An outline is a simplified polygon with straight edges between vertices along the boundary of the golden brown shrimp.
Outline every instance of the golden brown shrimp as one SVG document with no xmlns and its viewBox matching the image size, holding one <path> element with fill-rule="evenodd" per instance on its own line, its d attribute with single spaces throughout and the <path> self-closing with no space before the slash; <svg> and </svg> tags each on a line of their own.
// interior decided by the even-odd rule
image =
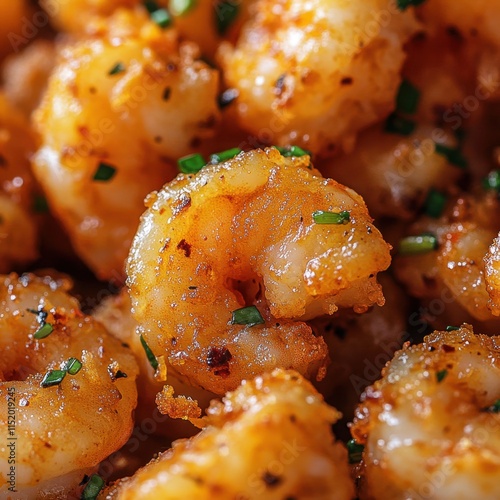
<svg viewBox="0 0 500 500">
<path fill-rule="evenodd" d="M 495 316 L 500 316 L 500 233 L 493 241 L 485 257 L 485 280 L 487 289 L 489 296 L 489 301 L 488 305 L 490 309 Z"/>
<path fill-rule="evenodd" d="M 78 485 L 85 474 L 94 470 L 100 462 L 127 441 L 133 426 L 133 411 L 137 402 L 136 378 L 138 369 L 132 354 L 107 332 L 101 324 L 80 312 L 78 302 L 67 294 L 69 282 L 31 276 L 3 276 L 0 291 L 0 322 L 3 334 L 0 339 L 0 397 L 3 406 L 0 415 L 0 427 L 4 437 L 0 450 L 0 494 L 4 498 L 44 498 L 65 499 Z"/>
<path fill-rule="evenodd" d="M 329 153 L 339 149 L 351 149 L 358 131 L 386 117 L 394 108 L 395 97 L 400 81 L 400 74 L 405 55 L 402 47 L 418 26 L 411 10 L 403 13 L 384 0 L 357 1 L 337 0 L 298 0 L 259 0 L 253 7 L 253 17 L 245 24 L 235 47 L 221 46 L 221 59 L 226 84 L 240 92 L 236 104 L 241 125 L 257 136 L 262 143 L 299 144 L 315 152 Z"/>
<path fill-rule="evenodd" d="M 363 486 L 360 498 L 375 500 L 412 499 L 467 500 L 472 498 L 497 499 L 500 495 L 500 489 L 497 479 L 500 469 L 500 338 L 475 335 L 469 325 L 463 325 L 457 332 L 435 332 L 425 338 L 423 343 L 400 350 L 384 370 L 383 377 L 364 392 L 352 429 L 352 434 L 359 443 L 365 444 L 362 468 Z"/>
<path fill-rule="evenodd" d="M 191 383 L 219 394 L 235 388 L 242 380 L 277 367 L 293 368 L 309 377 L 322 376 L 327 353 L 324 341 L 314 336 L 305 320 L 324 314 L 333 314 L 340 306 L 362 312 L 375 303 L 383 304 L 383 297 L 376 279 L 377 272 L 386 269 L 390 263 L 389 247 L 372 224 L 363 200 L 356 193 L 332 180 L 323 179 L 310 165 L 309 156 L 285 158 L 275 148 L 244 153 L 227 162 L 204 167 L 197 175 L 181 175 L 149 199 L 149 208 L 143 217 L 128 259 L 128 278 L 134 314 L 146 339 L 156 356 L 163 356 L 175 372 Z M 341 217 L 346 224 L 323 224 L 314 222 L 315 211 L 334 212 L 333 217 Z M 248 312 L 255 316 L 246 323 L 261 323 L 249 328 L 238 316 Z M 242 308 L 233 320 L 231 313 Z"/>
<path fill-rule="evenodd" d="M 227 395 L 222 402 L 213 402 L 205 421 L 206 427 L 200 434 L 190 440 L 177 441 L 172 449 L 162 454 L 130 478 L 120 482 L 99 498 L 105 499 L 176 499 L 187 498 L 228 500 L 237 498 L 256 499 L 313 498 L 319 500 L 350 500 L 354 495 L 354 487 L 349 475 L 346 451 L 342 444 L 334 441 L 330 425 L 339 418 L 338 412 L 324 403 L 322 398 L 309 383 L 293 371 L 276 370 L 271 374 L 266 374 L 245 382 L 235 391 Z"/>
<path fill-rule="evenodd" d="M 98 23 L 96 34 L 63 49 L 60 63 L 50 78 L 48 90 L 41 107 L 36 113 L 36 121 L 43 143 L 34 160 L 35 174 L 47 193 L 51 207 L 65 227 L 77 252 L 101 279 L 114 277 L 121 272 L 140 215 L 144 209 L 143 200 L 146 194 L 173 177 L 176 171 L 171 160 L 190 152 L 192 142 L 209 135 L 218 115 L 217 101 L 218 73 L 196 59 L 198 54 L 191 45 L 178 45 L 173 32 L 167 32 L 137 14 L 119 12 L 111 19 Z"/>
</svg>

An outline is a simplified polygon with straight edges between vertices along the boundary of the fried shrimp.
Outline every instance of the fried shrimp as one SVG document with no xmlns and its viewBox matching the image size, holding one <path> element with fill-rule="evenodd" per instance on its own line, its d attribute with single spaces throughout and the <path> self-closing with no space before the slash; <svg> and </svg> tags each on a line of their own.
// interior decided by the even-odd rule
<svg viewBox="0 0 500 500">
<path fill-rule="evenodd" d="M 323 340 L 314 336 L 305 320 L 324 314 L 333 314 L 340 306 L 362 312 L 375 303 L 383 304 L 383 296 L 375 275 L 390 264 L 389 247 L 372 224 L 363 200 L 353 191 L 331 180 L 323 179 L 316 170 L 311 170 L 309 156 L 285 158 L 275 148 L 244 153 L 227 162 L 204 167 L 197 175 L 181 175 L 157 193 L 151 195 L 128 259 L 128 279 L 134 315 L 145 338 L 156 356 L 163 356 L 176 373 L 190 382 L 218 394 L 234 389 L 243 380 L 276 367 L 293 368 L 308 377 L 322 376 L 327 350 Z M 322 224 L 321 216 L 344 219 L 337 224 Z"/>
<path fill-rule="evenodd" d="M 206 427 L 200 434 L 190 440 L 177 441 L 172 449 L 162 454 L 130 478 L 120 482 L 101 496 L 107 499 L 172 499 L 187 498 L 228 500 L 237 498 L 254 499 L 312 498 L 316 499 L 349 500 L 354 497 L 354 487 L 349 476 L 346 451 L 342 444 L 334 441 L 330 425 L 341 416 L 338 412 L 324 403 L 322 398 L 309 383 L 293 371 L 276 370 L 271 374 L 266 374 L 245 382 L 235 391 L 227 395 L 222 402 L 213 402 L 204 421 Z"/>
<path fill-rule="evenodd" d="M 101 324 L 80 312 L 77 301 L 66 293 L 70 283 L 29 275 L 3 277 L 0 289 L 0 323 L 3 334 L 0 339 L 0 398 L 3 406 L 0 415 L 0 425 L 4 439 L 0 448 L 0 495 L 4 498 L 39 498 L 66 499 L 76 488 L 85 474 L 94 471 L 99 462 L 123 445 L 129 437 L 133 424 L 133 411 L 137 402 L 136 378 L 138 369 L 132 354 L 107 332 Z M 8 445 L 10 438 L 15 439 L 14 458 Z"/>
<path fill-rule="evenodd" d="M 236 46 L 222 45 L 220 55 L 226 83 L 240 92 L 237 103 L 238 118 L 242 126 L 258 136 L 262 142 L 285 144 L 300 144 L 315 152 L 329 153 L 339 149 L 350 149 L 358 131 L 386 117 L 394 108 L 395 97 L 400 81 L 400 74 L 404 58 L 403 45 L 416 30 L 417 24 L 410 10 L 403 13 L 384 0 L 357 1 L 337 0 L 293 0 L 260 0 L 254 4 L 253 17 L 244 25 Z"/>
<path fill-rule="evenodd" d="M 499 412 L 500 392 L 500 338 L 474 334 L 470 326 L 464 324 L 459 330 L 451 332 L 435 332 L 425 338 L 422 344 L 406 347 L 398 352 L 383 372 L 383 377 L 364 393 L 351 432 L 358 442 L 365 444 L 363 475 L 364 481 L 362 499 L 414 499 L 467 500 L 472 498 L 497 499 L 500 495 L 500 489 L 497 479 L 500 469 L 500 416 Z"/>
<path fill-rule="evenodd" d="M 34 171 L 47 194 L 51 207 L 65 227 L 77 252 L 101 279 L 110 278 L 121 272 L 140 215 L 144 209 L 143 200 L 147 193 L 171 179 L 176 171 L 171 160 L 188 153 L 192 142 L 210 135 L 218 115 L 216 99 L 218 88 L 218 73 L 199 60 L 196 49 L 190 44 L 178 45 L 174 33 L 164 31 L 143 17 L 129 12 L 119 12 L 112 19 L 96 23 L 94 34 L 62 50 L 61 61 L 50 78 L 48 90 L 35 118 L 43 143 L 34 160 Z"/>
<path fill-rule="evenodd" d="M 500 316 L 500 233 L 493 241 L 485 257 L 485 280 L 488 294 L 490 299 L 488 305 L 490 309 L 495 316 Z"/>
</svg>

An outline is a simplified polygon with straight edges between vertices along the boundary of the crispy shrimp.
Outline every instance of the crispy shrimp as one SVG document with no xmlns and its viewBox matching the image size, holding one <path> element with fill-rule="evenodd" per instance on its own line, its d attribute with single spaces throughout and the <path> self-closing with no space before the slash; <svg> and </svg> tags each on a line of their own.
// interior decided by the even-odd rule
<svg viewBox="0 0 500 500">
<path fill-rule="evenodd" d="M 499 413 L 500 393 L 500 338 L 475 335 L 469 325 L 463 325 L 457 332 L 435 332 L 425 338 L 423 343 L 399 351 L 384 370 L 383 377 L 364 392 L 352 429 L 352 434 L 359 443 L 365 444 L 362 467 L 363 477 L 362 499 L 412 499 L 467 500 L 472 498 L 497 499 L 500 495 L 500 489 L 497 478 L 500 471 L 500 417 Z"/>
<path fill-rule="evenodd" d="M 218 115 L 216 99 L 218 84 L 217 72 L 196 59 L 198 55 L 192 44 L 178 46 L 174 33 L 168 33 L 142 17 L 128 12 L 118 12 L 114 18 L 97 24 L 95 34 L 62 50 L 61 61 L 50 78 L 47 94 L 36 114 L 36 121 L 43 143 L 34 160 L 34 172 L 47 193 L 51 207 L 65 227 L 77 252 L 101 279 L 114 277 L 121 272 L 140 215 L 144 209 L 143 200 L 146 194 L 171 179 L 176 171 L 171 160 L 190 152 L 192 142 L 211 134 Z"/>
<path fill-rule="evenodd" d="M 237 89 L 240 95 L 236 104 L 240 123 L 265 143 L 300 144 L 315 152 L 329 153 L 339 149 L 350 149 L 358 131 L 386 117 L 393 109 L 404 57 L 403 45 L 418 26 L 410 10 L 403 13 L 384 0 L 356 1 L 306 0 L 261 0 L 255 3 L 252 18 L 244 25 L 236 46 L 222 45 L 220 53 L 226 84 Z"/>
<path fill-rule="evenodd" d="M 330 425 L 340 417 L 338 412 L 324 403 L 322 398 L 309 383 L 293 371 L 276 370 L 271 374 L 266 374 L 245 382 L 235 391 L 227 395 L 222 402 L 213 402 L 204 421 L 205 428 L 200 434 L 190 440 L 177 441 L 172 449 L 162 454 L 130 478 L 122 481 L 101 496 L 107 499 L 172 499 L 187 498 L 228 500 L 237 498 L 254 499 L 312 498 L 316 499 L 349 500 L 354 497 L 354 487 L 349 476 L 346 451 L 342 444 L 335 442 Z"/>
<path fill-rule="evenodd" d="M 0 494 L 16 498 L 44 498 L 65 499 L 81 481 L 85 473 L 93 471 L 100 462 L 127 441 L 133 425 L 133 411 L 137 402 L 136 376 L 138 370 L 133 355 L 106 331 L 100 323 L 80 313 L 78 302 L 67 294 L 68 282 L 26 275 L 20 276 L 3 276 L 0 291 L 0 322 L 3 334 L 0 340 L 0 398 L 4 405 L 0 415 L 0 425 L 4 439 L 0 449 Z M 14 454 L 8 446 L 11 437 L 16 442 Z"/>
<path fill-rule="evenodd" d="M 218 394 L 234 389 L 242 380 L 277 367 L 293 368 L 309 377 L 322 376 L 327 350 L 323 340 L 314 336 L 305 320 L 327 313 L 332 315 L 340 306 L 362 312 L 375 303 L 383 304 L 383 297 L 376 279 L 377 272 L 386 269 L 390 263 L 389 248 L 373 225 L 362 198 L 353 191 L 331 180 L 323 179 L 310 165 L 309 156 L 285 158 L 275 148 L 243 153 L 228 162 L 207 166 L 196 175 L 182 175 L 149 198 L 148 206 L 130 252 L 128 263 L 128 278 L 134 315 L 144 336 L 155 354 L 164 357 L 175 372 L 190 382 Z M 313 218 L 316 211 L 333 212 L 333 217 L 345 217 L 344 224 L 316 224 Z M 260 323 L 247 327 L 244 318 L 248 312 L 253 315 L 246 323 Z"/>
</svg>

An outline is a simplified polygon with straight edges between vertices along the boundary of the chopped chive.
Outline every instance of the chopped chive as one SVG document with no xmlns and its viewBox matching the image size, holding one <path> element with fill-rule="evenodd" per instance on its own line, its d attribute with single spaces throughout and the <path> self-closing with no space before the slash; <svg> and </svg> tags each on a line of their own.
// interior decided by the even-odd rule
<svg viewBox="0 0 500 500">
<path fill-rule="evenodd" d="M 482 184 L 484 189 L 487 190 L 493 190 L 500 191 L 500 170 L 494 170 L 490 172 L 489 172 L 487 176 L 483 179 Z"/>
<path fill-rule="evenodd" d="M 97 474 L 93 474 L 90 478 L 85 487 L 80 498 L 83 500 L 96 500 L 105 483 L 104 479 Z"/>
<path fill-rule="evenodd" d="M 357 443 L 354 439 L 350 439 L 346 444 L 348 452 L 349 463 L 352 464 L 359 463 L 362 459 L 362 455 L 364 450 L 364 446 Z"/>
<path fill-rule="evenodd" d="M 396 108 L 398 112 L 406 114 L 414 114 L 418 107 L 420 96 L 420 91 L 407 80 L 403 80 L 399 88 L 396 99 Z"/>
<path fill-rule="evenodd" d="M 315 211 L 312 215 L 313 219 L 316 224 L 333 224 L 337 225 L 346 224 L 350 221 L 350 212 L 348 211 L 335 212 L 321 211 Z"/>
<path fill-rule="evenodd" d="M 49 336 L 53 331 L 53 327 L 52 325 L 48 323 L 43 323 L 37 331 L 33 336 L 36 339 L 43 339 Z"/>
<path fill-rule="evenodd" d="M 494 401 L 496 402 L 492 405 L 486 408 L 485 411 L 492 413 L 500 413 L 500 399 L 496 401 Z"/>
<path fill-rule="evenodd" d="M 81 361 L 76 358 L 72 357 L 73 358 L 69 358 L 64 367 L 67 372 L 71 375 L 75 375 L 81 370 L 82 366 L 82 365 Z"/>
<path fill-rule="evenodd" d="M 435 150 L 436 154 L 443 156 L 447 159 L 449 163 L 453 165 L 463 169 L 467 168 L 468 164 L 466 159 L 458 148 L 452 148 L 441 144 L 435 143 Z"/>
<path fill-rule="evenodd" d="M 224 35 L 229 29 L 239 15 L 240 7 L 239 2 L 232 0 L 220 0 L 215 7 L 215 19 L 217 31 L 220 35 Z"/>
<path fill-rule="evenodd" d="M 126 69 L 125 65 L 121 62 L 117 62 L 109 71 L 108 74 L 111 76 L 119 74 L 125 71 Z"/>
<path fill-rule="evenodd" d="M 290 146 L 283 147 L 277 146 L 273 146 L 285 157 L 299 157 L 307 155 L 311 156 L 312 154 L 310 151 L 303 149 L 298 146 L 292 146 L 294 145 Z"/>
<path fill-rule="evenodd" d="M 398 252 L 401 255 L 406 256 L 417 255 L 427 253 L 437 249 L 438 245 L 437 239 L 434 235 L 428 234 L 424 234 L 420 235 L 414 236 L 409 236 L 400 240 Z"/>
<path fill-rule="evenodd" d="M 399 10 L 404 11 L 410 6 L 417 6 L 422 4 L 425 0 L 396 0 L 396 3 Z"/>
<path fill-rule="evenodd" d="M 229 105 L 236 100 L 239 95 L 239 91 L 235 88 L 231 88 L 224 91 L 219 95 L 217 100 L 219 109 L 223 109 Z"/>
<path fill-rule="evenodd" d="M 47 200 L 44 195 L 37 195 L 34 197 L 33 204 L 33 210 L 37 213 L 45 213 L 49 212 L 49 208 Z"/>
<path fill-rule="evenodd" d="M 448 370 L 444 369 L 445 370 L 441 370 L 436 373 L 436 379 L 438 383 L 440 383 L 446 378 L 448 374 Z"/>
<path fill-rule="evenodd" d="M 448 332 L 460 330 L 460 327 L 449 325 L 446 327 L 446 331 Z"/>
<path fill-rule="evenodd" d="M 265 322 L 259 311 L 256 306 L 248 306 L 236 310 L 232 312 L 231 324 L 246 325 L 250 327 L 254 326 L 258 324 L 263 324 Z"/>
<path fill-rule="evenodd" d="M 140 341 L 145 352 L 148 360 L 153 369 L 156 371 L 158 367 L 158 362 L 155 356 L 142 335 L 140 335 Z"/>
<path fill-rule="evenodd" d="M 242 150 L 238 148 L 233 148 L 219 153 L 213 154 L 210 157 L 210 163 L 213 164 L 217 164 L 228 160 L 233 158 L 243 151 Z"/>
<path fill-rule="evenodd" d="M 206 163 L 202 155 L 198 154 L 192 154 L 183 157 L 178 160 L 178 167 L 181 172 L 187 174 L 193 174 L 199 172 L 206 164 Z"/>
<path fill-rule="evenodd" d="M 169 10 L 176 16 L 181 16 L 186 14 L 196 6 L 196 0 L 169 0 Z"/>
<path fill-rule="evenodd" d="M 52 370 L 47 372 L 43 378 L 40 384 L 42 388 L 45 388 L 57 385 L 59 385 L 66 376 L 66 370 Z"/>
<path fill-rule="evenodd" d="M 98 166 L 93 176 L 93 180 L 98 181 L 109 181 L 115 176 L 116 172 L 116 168 L 108 164 L 101 162 Z"/>
<path fill-rule="evenodd" d="M 434 189 L 431 189 L 428 194 L 425 203 L 425 213 L 429 216 L 433 218 L 439 218 L 442 214 L 444 210 L 446 203 L 447 199 L 445 194 L 441 192 Z"/>
<path fill-rule="evenodd" d="M 414 121 L 404 118 L 400 116 L 393 112 L 386 120 L 385 129 L 386 132 L 406 136 L 412 134 L 416 127 L 416 123 Z"/>
<path fill-rule="evenodd" d="M 172 18 L 170 14 L 166 9 L 160 8 L 150 13 L 150 19 L 155 23 L 161 28 L 166 28 L 172 24 Z"/>
</svg>

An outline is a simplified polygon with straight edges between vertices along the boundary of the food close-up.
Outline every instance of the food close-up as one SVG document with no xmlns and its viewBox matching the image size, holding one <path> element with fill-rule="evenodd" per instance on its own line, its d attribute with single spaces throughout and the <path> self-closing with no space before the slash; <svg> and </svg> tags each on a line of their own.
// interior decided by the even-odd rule
<svg viewBox="0 0 500 500">
<path fill-rule="evenodd" d="M 0 4 L 0 350 L 0 500 L 258 500 L 457 500 L 500 499 L 500 0 L 17 0 Z"/>
</svg>

